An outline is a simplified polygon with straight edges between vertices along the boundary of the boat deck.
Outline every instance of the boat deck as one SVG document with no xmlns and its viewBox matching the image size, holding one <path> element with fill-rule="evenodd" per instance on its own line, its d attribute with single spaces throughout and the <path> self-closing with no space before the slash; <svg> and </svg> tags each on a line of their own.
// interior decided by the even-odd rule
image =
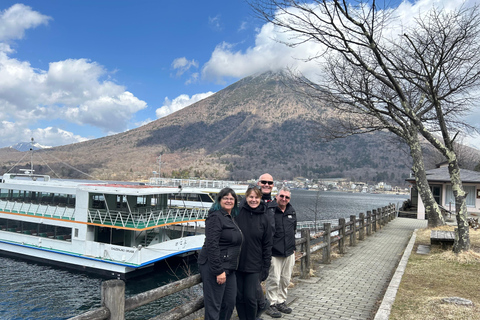
<svg viewBox="0 0 480 320">
<path fill-rule="evenodd" d="M 53 206 L 38 204 L 17 202 L 7 201 L 0 201 L 0 212 L 4 212 L 9 213 L 26 215 L 37 216 L 48 218 L 62 219 L 67 220 L 75 220 L 75 209 L 70 207 L 62 206 Z"/>
<path fill-rule="evenodd" d="M 142 212 L 110 211 L 106 210 L 89 210 L 88 215 L 88 223 L 96 225 L 112 226 L 131 229 L 147 229 L 182 223 L 200 221 L 204 221 L 208 213 L 208 208 L 195 208 L 191 209 L 177 208 L 178 209 L 154 210 L 146 210 Z"/>
</svg>

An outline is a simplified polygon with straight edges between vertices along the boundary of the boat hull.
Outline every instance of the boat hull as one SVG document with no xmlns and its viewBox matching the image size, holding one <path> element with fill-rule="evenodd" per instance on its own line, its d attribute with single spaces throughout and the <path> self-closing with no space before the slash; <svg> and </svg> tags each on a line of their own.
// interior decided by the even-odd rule
<svg viewBox="0 0 480 320">
<path fill-rule="evenodd" d="M 204 236 L 189 237 L 189 245 L 180 248 L 176 247 L 180 241 L 185 242 L 185 240 L 179 239 L 165 242 L 151 248 L 143 248 L 147 260 L 135 265 L 124 263 L 120 261 L 107 260 L 98 258 L 85 256 L 66 250 L 57 250 L 44 246 L 28 244 L 32 239 L 26 239 L 20 242 L 15 241 L 5 240 L 5 236 L 9 236 L 4 232 L 0 232 L 3 239 L 0 239 L 0 255 L 14 257 L 56 266 L 97 275 L 102 277 L 123 280 L 151 272 L 155 264 L 162 260 L 177 256 L 183 256 L 194 253 L 201 249 L 203 242 Z M 156 255 L 149 254 L 148 251 L 156 252 Z M 108 248 L 103 250 L 107 252 Z"/>
</svg>

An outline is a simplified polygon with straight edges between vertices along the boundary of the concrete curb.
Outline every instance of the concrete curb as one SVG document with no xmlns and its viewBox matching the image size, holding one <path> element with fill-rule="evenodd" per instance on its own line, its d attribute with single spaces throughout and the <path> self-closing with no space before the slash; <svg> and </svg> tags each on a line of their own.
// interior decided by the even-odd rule
<svg viewBox="0 0 480 320">
<path fill-rule="evenodd" d="M 415 229 L 394 274 L 385 293 L 384 297 L 380 306 L 375 316 L 374 320 L 388 320 L 400 283 L 405 270 L 412 250 L 415 243 L 416 237 L 416 233 L 418 229 Z"/>
</svg>

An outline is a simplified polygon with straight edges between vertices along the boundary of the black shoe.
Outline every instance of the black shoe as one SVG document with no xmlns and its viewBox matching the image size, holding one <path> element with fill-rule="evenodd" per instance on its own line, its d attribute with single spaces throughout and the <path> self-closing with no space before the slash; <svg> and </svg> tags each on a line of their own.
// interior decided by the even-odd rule
<svg viewBox="0 0 480 320">
<path fill-rule="evenodd" d="M 259 318 L 260 320 L 261 315 L 270 307 L 270 303 L 269 300 L 265 299 L 264 302 L 263 306 L 258 306 L 257 311 L 257 318 Z"/>
<path fill-rule="evenodd" d="M 290 314 L 292 311 L 292 309 L 287 306 L 285 302 L 278 304 L 275 305 L 275 306 L 277 310 L 283 313 Z"/>
<path fill-rule="evenodd" d="M 275 305 L 272 305 L 264 312 L 268 315 L 273 318 L 280 318 L 282 316 L 280 312 L 277 309 Z"/>
</svg>

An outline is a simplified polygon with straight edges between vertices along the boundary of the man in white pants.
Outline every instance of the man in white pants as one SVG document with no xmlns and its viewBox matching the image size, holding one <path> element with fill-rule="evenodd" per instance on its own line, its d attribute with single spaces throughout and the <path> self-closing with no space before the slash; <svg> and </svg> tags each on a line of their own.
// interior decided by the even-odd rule
<svg viewBox="0 0 480 320">
<path fill-rule="evenodd" d="M 268 277 L 266 281 L 266 297 L 270 302 L 270 306 L 265 313 L 274 318 L 280 318 L 283 313 L 290 314 L 293 310 L 286 305 L 287 294 L 287 290 L 295 262 L 295 236 L 297 224 L 296 214 L 294 209 L 290 203 L 291 193 L 288 188 L 284 187 L 279 190 L 276 199 L 277 204 L 274 215 L 275 225 L 275 231 L 273 239 L 272 255 L 272 259 Z"/>
</svg>

